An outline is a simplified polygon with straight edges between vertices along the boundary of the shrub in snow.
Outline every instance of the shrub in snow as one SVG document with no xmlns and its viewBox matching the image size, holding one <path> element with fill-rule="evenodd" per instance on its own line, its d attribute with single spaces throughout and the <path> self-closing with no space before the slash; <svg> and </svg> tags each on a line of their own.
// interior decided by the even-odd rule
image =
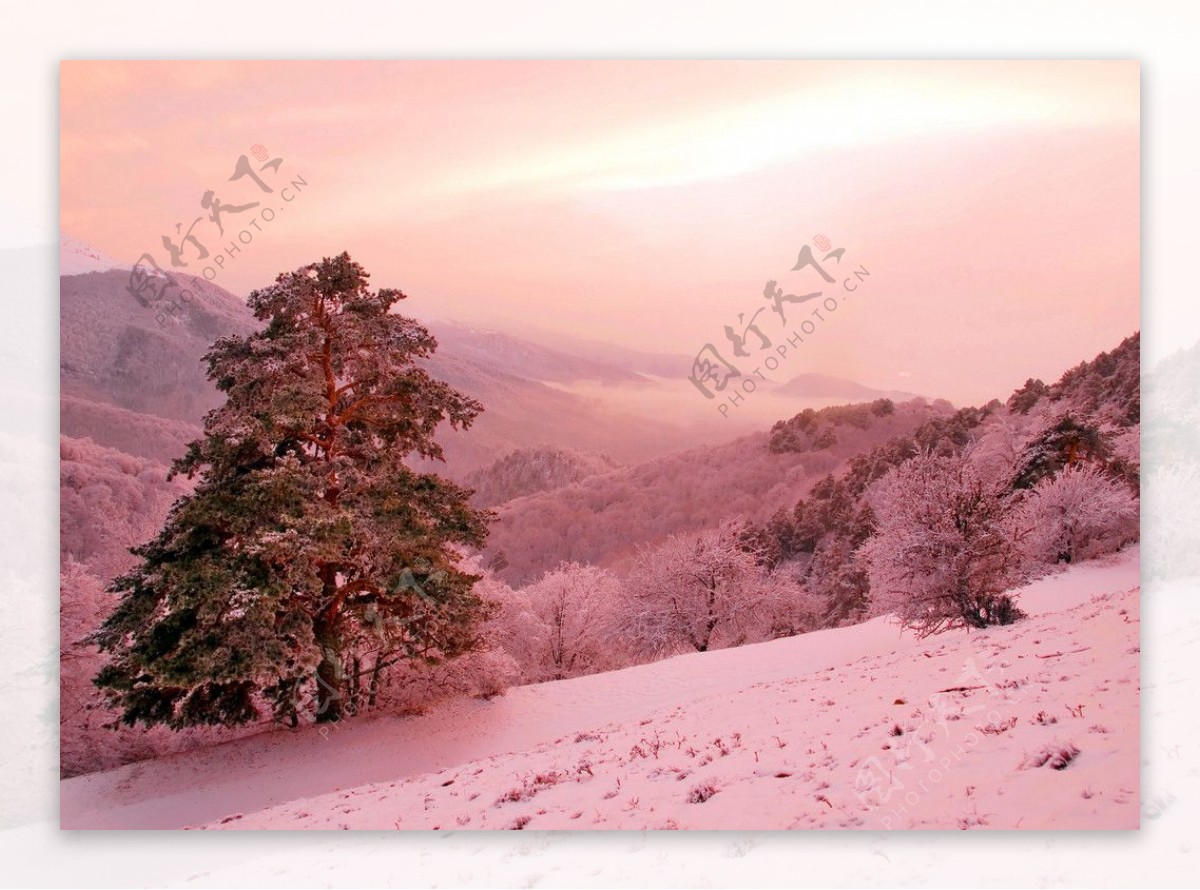
<svg viewBox="0 0 1200 890">
<path fill-rule="evenodd" d="M 611 573 L 601 568 L 573 563 L 563 563 L 536 582 L 514 593 L 502 607 L 504 613 L 499 621 L 498 641 L 515 659 L 527 681 L 536 682 L 569 678 L 616 667 L 621 659 L 613 647 L 621 585 Z"/>
<path fill-rule="evenodd" d="M 956 626 L 975 627 L 1010 623 L 1022 614 L 1006 592 L 1023 579 L 1023 559 L 1004 502 L 996 488 L 983 481 L 974 467 L 964 457 L 922 454 L 900 465 L 881 480 L 874 495 L 877 532 L 861 549 L 868 566 L 873 607 L 877 613 L 894 612 L 903 624 L 923 637 Z"/>
<path fill-rule="evenodd" d="M 1054 743 L 1043 747 L 1025 757 L 1020 767 L 1022 769 L 1039 768 L 1045 766 L 1062 771 L 1074 759 L 1080 754 L 1080 749 L 1072 743 L 1064 744 Z"/>
<path fill-rule="evenodd" d="M 703 803 L 712 798 L 717 792 L 716 786 L 712 783 L 706 783 L 696 786 L 690 790 L 688 797 L 688 803 L 696 804 Z"/>
<path fill-rule="evenodd" d="M 1030 530 L 1024 541 L 1026 552 L 1034 558 L 1048 563 L 1073 562 L 1111 552 L 1138 538 L 1138 502 L 1136 496 L 1125 486 L 1094 465 L 1077 465 L 1069 467 L 1037 484 L 1022 505 L 1021 511 L 1025 526 Z"/>
<path fill-rule="evenodd" d="M 977 730 L 984 734 L 999 735 L 1004 733 L 1016 726 L 1018 719 L 1015 715 L 1003 720 L 991 721 L 986 724 L 976 726 Z"/>
</svg>

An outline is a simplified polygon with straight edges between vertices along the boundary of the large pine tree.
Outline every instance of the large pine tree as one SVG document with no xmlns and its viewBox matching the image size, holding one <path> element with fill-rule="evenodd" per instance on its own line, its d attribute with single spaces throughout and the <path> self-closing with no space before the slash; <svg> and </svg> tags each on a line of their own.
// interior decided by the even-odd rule
<svg viewBox="0 0 1200 890">
<path fill-rule="evenodd" d="M 250 294 L 249 305 L 264 327 L 255 334 L 218 339 L 206 357 L 210 376 L 227 400 L 205 418 L 204 434 L 172 469 L 199 478 L 194 494 L 177 501 L 157 538 L 134 551 L 142 562 L 111 587 L 123 596 L 95 639 L 113 658 L 96 679 L 128 724 L 238 724 L 257 718 L 262 704 L 294 722 L 304 713 L 326 722 L 343 716 L 363 645 L 370 640 L 376 669 L 398 659 L 444 660 L 475 648 L 486 607 L 471 589 L 477 578 L 458 569 L 458 546 L 481 546 L 489 516 L 468 506 L 466 491 L 437 475 L 416 472 L 405 463 L 407 457 L 442 458 L 433 436 L 442 421 L 466 429 L 483 407 L 427 373 L 415 362 L 436 350 L 436 341 L 420 323 L 390 311 L 405 295 L 391 288 L 370 292 L 367 273 L 345 253 L 279 276 L 274 285 Z"/>
</svg>

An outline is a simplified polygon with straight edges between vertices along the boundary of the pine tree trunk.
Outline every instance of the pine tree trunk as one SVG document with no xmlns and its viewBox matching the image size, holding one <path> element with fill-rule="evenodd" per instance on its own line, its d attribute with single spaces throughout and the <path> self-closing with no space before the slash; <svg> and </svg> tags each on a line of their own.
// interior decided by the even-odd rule
<svg viewBox="0 0 1200 890">
<path fill-rule="evenodd" d="M 384 662 L 384 652 L 381 648 L 379 655 L 376 658 L 371 674 L 368 703 L 368 707 L 372 709 L 376 706 L 378 693 L 380 686 Z"/>
<path fill-rule="evenodd" d="M 361 666 L 361 660 L 359 656 L 355 655 L 352 660 L 352 670 L 349 679 L 349 700 L 348 704 L 350 715 L 355 715 L 359 712 L 361 703 L 362 685 L 360 678 L 362 673 Z"/>
<path fill-rule="evenodd" d="M 314 623 L 314 633 L 323 656 L 317 670 L 317 722 L 337 722 L 343 718 L 344 682 L 344 673 L 341 662 L 340 640 L 337 633 L 336 617 L 331 615 L 320 615 Z"/>
</svg>

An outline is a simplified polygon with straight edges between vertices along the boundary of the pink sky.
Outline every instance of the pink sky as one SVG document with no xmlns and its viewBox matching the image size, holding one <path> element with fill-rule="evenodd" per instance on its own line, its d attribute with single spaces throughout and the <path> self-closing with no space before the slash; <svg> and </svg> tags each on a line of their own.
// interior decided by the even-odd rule
<svg viewBox="0 0 1200 890">
<path fill-rule="evenodd" d="M 264 200 L 279 213 L 215 280 L 239 295 L 319 256 L 347 250 L 372 272 L 376 285 L 398 286 L 409 294 L 408 313 L 515 329 L 532 328 L 668 352 L 694 354 L 707 341 L 725 348 L 724 326 L 762 307 L 767 278 L 798 294 L 816 290 L 822 282 L 790 271 L 800 248 L 821 233 L 846 250 L 844 263 L 868 267 L 872 278 L 790 359 L 785 377 L 812 371 L 971 403 L 1006 394 L 1031 374 L 1052 378 L 1139 328 L 1139 68 L 1135 62 L 131 62 L 67 62 L 62 65 L 61 218 L 62 230 L 130 263 L 147 250 L 167 264 L 160 237 L 204 214 L 199 198 L 210 188 L 228 205 Z M 301 177 L 309 184 L 288 205 L 244 179 L 228 183 L 235 160 L 258 143 L 282 161 L 275 184 Z M 206 219 L 194 229 L 214 254 L 235 238 L 247 214 L 226 216 L 226 238 Z M 767 335 L 782 343 L 784 330 L 769 308 L 758 317 Z"/>
</svg>

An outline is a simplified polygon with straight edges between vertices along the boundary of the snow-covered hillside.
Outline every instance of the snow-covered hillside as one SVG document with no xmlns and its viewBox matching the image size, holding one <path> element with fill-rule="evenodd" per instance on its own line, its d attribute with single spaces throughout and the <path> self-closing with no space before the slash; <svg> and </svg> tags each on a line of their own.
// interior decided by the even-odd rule
<svg viewBox="0 0 1200 890">
<path fill-rule="evenodd" d="M 89 244 L 61 234 L 59 246 L 59 261 L 60 275 L 76 275 L 131 267 L 131 263 L 122 263 Z"/>
<path fill-rule="evenodd" d="M 271 734 L 68 780 L 61 785 L 61 827 L 382 829 L 580 828 L 1137 828 L 1139 817 L 1139 566 L 1136 546 L 1105 560 L 1084 564 L 1029 585 L 1020 601 L 1031 617 L 1015 625 L 916 640 L 887 619 L 752 646 L 684 656 L 616 672 L 514 689 L 497 699 L 452 702 L 420 717 L 390 718 Z"/>
</svg>

